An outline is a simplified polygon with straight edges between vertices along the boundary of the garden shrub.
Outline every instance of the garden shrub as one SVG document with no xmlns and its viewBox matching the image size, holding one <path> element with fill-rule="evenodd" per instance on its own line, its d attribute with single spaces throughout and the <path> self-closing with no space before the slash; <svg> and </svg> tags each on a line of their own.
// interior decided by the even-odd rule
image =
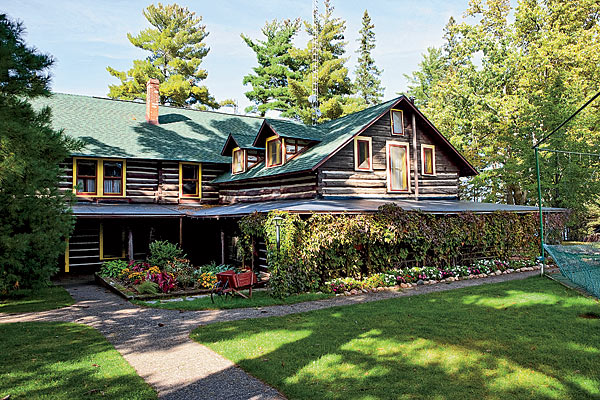
<svg viewBox="0 0 600 400">
<path fill-rule="evenodd" d="M 154 266 L 158 267 L 162 270 L 168 266 L 168 263 L 173 261 L 177 259 L 182 259 L 187 257 L 183 254 L 183 250 L 176 244 L 171 243 L 167 241 L 155 241 L 149 244 L 149 255 L 147 259 L 148 263 Z"/>
<path fill-rule="evenodd" d="M 314 290 L 324 283 L 336 278 L 352 277 L 361 278 L 390 270 L 406 269 L 409 265 L 420 267 L 400 276 L 407 282 L 414 282 L 420 279 L 441 279 L 451 276 L 463 276 L 474 259 L 484 256 L 507 260 L 514 256 L 531 257 L 537 254 L 539 248 L 538 225 L 538 213 L 519 214 L 506 212 L 497 212 L 486 214 L 461 213 L 450 215 L 427 214 L 417 211 L 405 211 L 393 204 L 383 205 L 374 215 L 346 215 L 314 214 L 304 221 L 297 214 L 275 211 L 265 216 L 256 214 L 242 218 L 240 225 L 245 258 L 256 254 L 255 242 L 257 237 L 264 236 L 267 248 L 267 259 L 271 274 L 269 285 L 272 293 L 278 297 Z M 548 219 L 547 229 L 551 232 L 561 232 L 566 216 L 558 214 Z M 280 217 L 280 250 L 276 248 L 274 216 Z M 477 270 L 484 271 L 500 267 L 483 263 L 472 266 Z"/>
<path fill-rule="evenodd" d="M 181 286 L 185 288 L 193 285 L 196 279 L 195 275 L 196 269 L 190 262 L 188 259 L 182 258 L 177 258 L 173 260 L 169 261 L 163 271 L 173 274 L 176 278 L 177 282 L 181 284 Z"/>
<path fill-rule="evenodd" d="M 103 263 L 101 268 L 99 274 L 104 277 L 119 278 L 122 274 L 123 270 L 127 269 L 129 265 L 126 261 L 122 260 L 111 260 Z"/>
<path fill-rule="evenodd" d="M 159 286 L 157 283 L 149 281 L 143 281 L 143 282 L 136 286 L 135 287 L 136 290 L 141 294 L 158 294 L 159 292 Z"/>
</svg>

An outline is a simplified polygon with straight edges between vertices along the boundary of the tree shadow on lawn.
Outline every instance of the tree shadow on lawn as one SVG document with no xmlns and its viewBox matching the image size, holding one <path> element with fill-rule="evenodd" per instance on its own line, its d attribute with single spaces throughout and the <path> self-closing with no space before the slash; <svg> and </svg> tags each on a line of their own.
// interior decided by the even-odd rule
<svg viewBox="0 0 600 400">
<path fill-rule="evenodd" d="M 407 297 L 366 304 L 328 309 L 293 315 L 204 326 L 194 331 L 192 337 L 235 362 L 248 372 L 276 387 L 292 398 L 430 398 L 451 399 L 492 398 L 537 399 L 600 398 L 600 321 L 578 318 L 581 313 L 600 309 L 598 302 L 584 298 L 548 280 L 533 278 L 516 283 L 510 282 L 419 296 Z"/>
<path fill-rule="evenodd" d="M 11 395 L 11 399 L 54 398 L 65 398 L 71 399 L 93 397 L 140 399 L 156 399 L 156 393 L 136 374 L 134 370 L 95 329 L 79 324 L 52 322 L 0 324 L 0 336 L 3 342 L 2 359 L 0 370 L 0 397 Z"/>
</svg>

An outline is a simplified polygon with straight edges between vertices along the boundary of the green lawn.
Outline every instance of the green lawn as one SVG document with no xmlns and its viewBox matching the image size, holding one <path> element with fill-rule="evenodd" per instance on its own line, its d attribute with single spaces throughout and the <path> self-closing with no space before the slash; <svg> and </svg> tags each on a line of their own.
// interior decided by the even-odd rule
<svg viewBox="0 0 600 400">
<path fill-rule="evenodd" d="M 141 379 L 134 370 L 96 329 L 79 324 L 65 323 L 36 322 L 26 323 L 0 324 L 0 336 L 2 340 L 2 348 L 0 368 L 0 399 L 11 394 L 11 399 L 83 399 L 100 397 L 110 399 L 157 399 L 156 392 Z"/>
<path fill-rule="evenodd" d="M 319 300 L 333 297 L 333 294 L 319 293 L 309 293 L 296 295 L 281 299 L 273 298 L 265 291 L 254 291 L 251 299 L 245 299 L 240 296 L 231 297 L 217 296 L 213 305 L 210 296 L 187 301 L 188 300 L 173 302 L 151 304 L 146 301 L 136 300 L 132 300 L 132 303 L 144 306 L 156 308 L 183 310 L 227 309 L 254 307 L 261 307 L 275 305 L 295 304 L 297 303 L 315 300 Z M 243 293 L 248 294 L 245 290 Z"/>
<path fill-rule="evenodd" d="M 0 296 L 0 312 L 5 313 L 16 313 L 44 311 L 68 306 L 74 303 L 73 299 L 67 291 L 63 287 L 57 286 L 51 286 L 51 287 L 34 290 L 23 289 L 13 292 L 6 296 Z"/>
<path fill-rule="evenodd" d="M 600 314 L 600 302 L 579 295 L 548 279 L 536 277 L 528 279 L 335 308 L 261 320 L 247 320 L 203 326 L 193 331 L 191 337 L 233 361 L 251 374 L 272 385 L 291 399 L 579 399 L 600 398 L 600 319 L 580 318 L 585 313 Z"/>
</svg>

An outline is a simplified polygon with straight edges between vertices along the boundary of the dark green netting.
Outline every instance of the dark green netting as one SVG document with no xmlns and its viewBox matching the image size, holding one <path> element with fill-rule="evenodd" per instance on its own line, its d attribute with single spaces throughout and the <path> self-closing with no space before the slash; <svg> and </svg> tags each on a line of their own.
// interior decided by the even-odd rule
<svg viewBox="0 0 600 400">
<path fill-rule="evenodd" d="M 545 249 L 554 260 L 558 266 L 562 274 L 574 283 L 582 287 L 591 294 L 600 298 L 600 244 L 594 243 L 589 244 L 571 245 L 567 246 L 559 245 L 544 245 Z"/>
</svg>

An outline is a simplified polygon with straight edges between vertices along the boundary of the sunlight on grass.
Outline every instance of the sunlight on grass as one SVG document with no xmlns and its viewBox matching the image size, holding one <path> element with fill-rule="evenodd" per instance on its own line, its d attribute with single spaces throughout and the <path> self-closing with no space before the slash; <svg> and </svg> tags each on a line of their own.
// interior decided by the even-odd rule
<svg viewBox="0 0 600 400">
<path fill-rule="evenodd" d="M 600 338 L 600 320 L 579 318 L 585 312 L 600 312 L 600 303 L 566 289 L 552 281 L 536 277 L 529 279 L 321 310 L 281 317 L 270 317 L 260 321 L 238 321 L 201 327 L 195 330 L 192 337 L 240 365 L 245 370 L 281 390 L 287 397 L 297 399 L 388 399 L 511 399 L 587 399 L 600 394 L 600 364 L 598 357 Z"/>
<path fill-rule="evenodd" d="M 35 290 L 23 289 L 10 293 L 5 296 L 0 296 L 0 313 L 13 313 L 36 312 L 44 311 L 68 306 L 74 303 L 73 299 L 67 291 L 63 287 L 57 286 L 46 287 Z"/>
</svg>

